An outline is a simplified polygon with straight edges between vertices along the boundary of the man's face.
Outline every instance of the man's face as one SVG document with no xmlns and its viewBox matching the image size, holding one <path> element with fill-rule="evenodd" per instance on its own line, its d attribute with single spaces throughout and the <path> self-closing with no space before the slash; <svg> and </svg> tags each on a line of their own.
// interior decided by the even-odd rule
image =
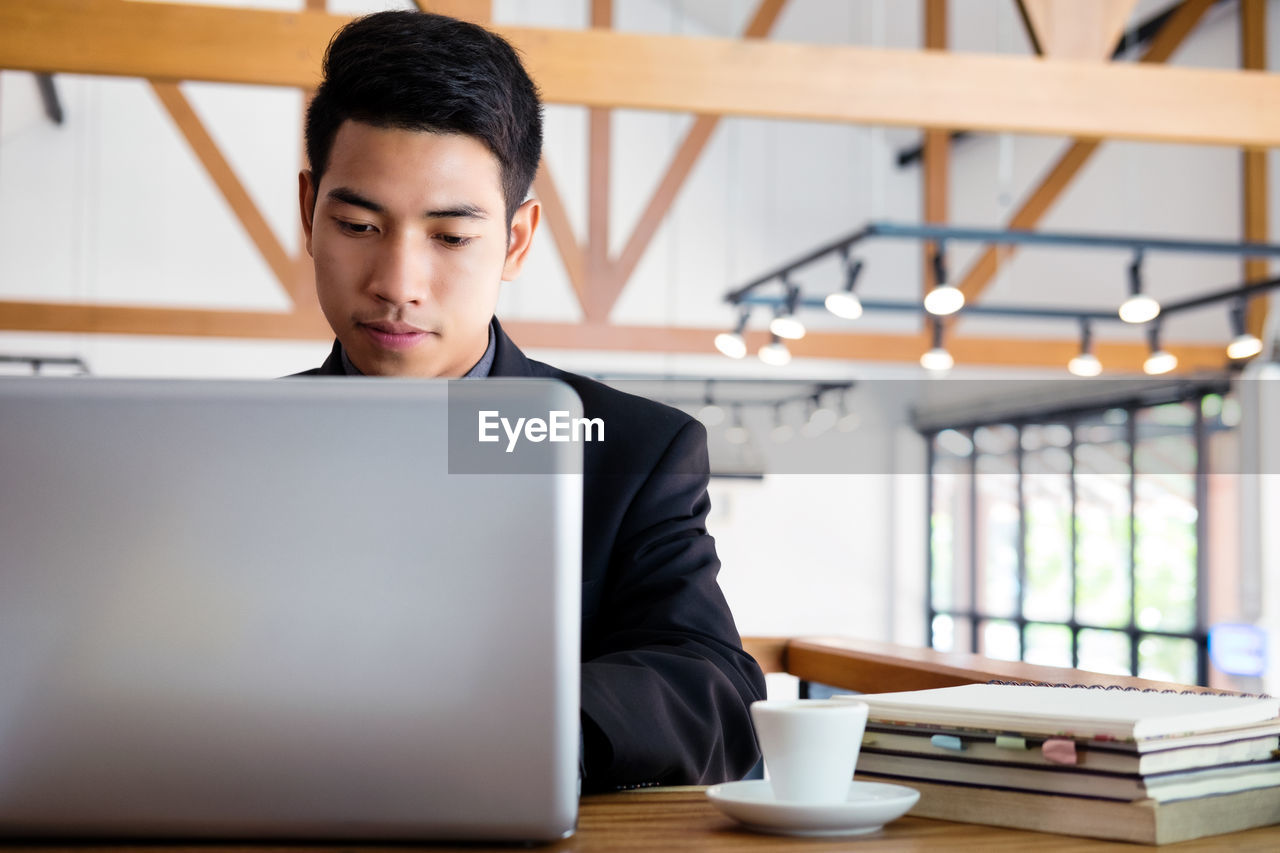
<svg viewBox="0 0 1280 853">
<path fill-rule="evenodd" d="M 348 120 L 339 127 L 320 186 L 315 186 L 309 170 L 300 174 L 300 203 L 307 250 L 313 259 L 319 304 L 354 366 L 371 376 L 461 377 L 483 356 L 501 281 L 514 279 L 522 268 L 540 214 L 536 200 L 520 206 L 507 231 L 499 161 L 480 140 L 465 135 L 378 128 Z"/>
</svg>

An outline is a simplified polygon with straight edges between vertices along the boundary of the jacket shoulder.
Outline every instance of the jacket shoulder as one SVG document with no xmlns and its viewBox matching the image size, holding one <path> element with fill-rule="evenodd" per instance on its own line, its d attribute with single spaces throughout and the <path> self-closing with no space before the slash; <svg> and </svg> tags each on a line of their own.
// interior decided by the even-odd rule
<svg viewBox="0 0 1280 853">
<path fill-rule="evenodd" d="M 606 422 L 606 430 L 613 428 L 615 434 L 647 437 L 647 442 L 667 444 L 681 431 L 691 427 L 705 435 L 700 422 L 680 409 L 623 391 L 596 380 L 556 368 L 530 359 L 533 376 L 557 379 L 571 386 L 582 400 L 584 416 L 603 418 Z"/>
</svg>

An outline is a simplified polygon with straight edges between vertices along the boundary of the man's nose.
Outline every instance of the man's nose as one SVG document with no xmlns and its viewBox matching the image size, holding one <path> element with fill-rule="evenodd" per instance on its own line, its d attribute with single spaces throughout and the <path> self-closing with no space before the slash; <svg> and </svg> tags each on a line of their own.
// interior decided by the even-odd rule
<svg viewBox="0 0 1280 853">
<path fill-rule="evenodd" d="M 428 255 L 424 247 L 407 235 L 394 235 L 385 240 L 377 255 L 369 282 L 369 291 L 377 298 L 395 305 L 419 303 L 426 297 L 429 268 Z"/>
</svg>

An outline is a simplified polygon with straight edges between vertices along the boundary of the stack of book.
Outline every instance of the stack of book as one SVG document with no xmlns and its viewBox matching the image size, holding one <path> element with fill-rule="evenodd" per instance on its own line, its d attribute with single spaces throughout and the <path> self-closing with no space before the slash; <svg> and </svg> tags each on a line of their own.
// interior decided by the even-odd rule
<svg viewBox="0 0 1280 853">
<path fill-rule="evenodd" d="M 1089 687 L 977 684 L 903 693 L 858 695 L 871 709 L 857 771 L 858 779 L 904 783 L 922 792 L 913 815 L 1153 844 L 1169 843 L 1280 822 L 1280 701 L 1275 698 Z"/>
</svg>

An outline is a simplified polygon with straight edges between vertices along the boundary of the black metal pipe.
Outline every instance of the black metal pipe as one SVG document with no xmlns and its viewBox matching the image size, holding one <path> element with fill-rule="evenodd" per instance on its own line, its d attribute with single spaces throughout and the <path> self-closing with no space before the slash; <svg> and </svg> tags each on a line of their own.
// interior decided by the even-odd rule
<svg viewBox="0 0 1280 853">
<path fill-rule="evenodd" d="M 54 123 L 58 125 L 64 124 L 65 116 L 55 82 L 52 74 L 39 73 L 35 75 L 37 84 L 46 116 Z"/>
<path fill-rule="evenodd" d="M 833 253 L 845 250 L 873 233 L 874 226 L 868 225 L 862 229 L 823 245 L 807 254 L 748 283 L 729 293 L 724 299 L 736 304 L 750 291 L 775 279 L 780 279 L 784 275 Z"/>
</svg>

